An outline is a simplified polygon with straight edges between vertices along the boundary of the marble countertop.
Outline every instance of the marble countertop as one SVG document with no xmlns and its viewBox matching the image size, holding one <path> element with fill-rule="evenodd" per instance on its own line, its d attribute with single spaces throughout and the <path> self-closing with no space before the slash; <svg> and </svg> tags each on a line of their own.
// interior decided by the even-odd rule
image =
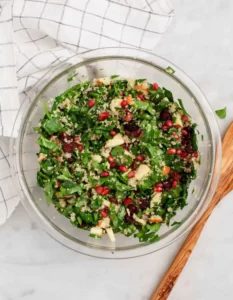
<svg viewBox="0 0 233 300">
<path fill-rule="evenodd" d="M 96 259 L 79 254 L 67 249 L 56 242 L 39 229 L 35 223 L 31 220 L 23 207 L 20 205 L 6 224 L 0 228 L 0 300 L 13 300 L 28 299 L 33 300 L 52 299 L 61 300 L 65 299 L 74 300 L 80 299 L 123 300 L 143 300 L 148 299 L 180 247 L 182 239 L 161 251 L 153 254 L 138 258 L 120 261 Z M 189 74 L 205 93 L 214 110 L 227 106 L 228 115 L 225 120 L 219 120 L 219 126 L 222 135 L 232 119 L 233 103 L 233 62 L 232 58 L 233 48 L 233 2 L 229 0 L 185 0 L 173 0 L 176 13 L 176 17 L 156 49 L 156 53 L 172 61 Z M 219 204 L 210 218 L 193 253 L 170 296 L 168 300 L 181 300 L 232 299 L 233 289 L 233 202 L 231 193 Z"/>
</svg>

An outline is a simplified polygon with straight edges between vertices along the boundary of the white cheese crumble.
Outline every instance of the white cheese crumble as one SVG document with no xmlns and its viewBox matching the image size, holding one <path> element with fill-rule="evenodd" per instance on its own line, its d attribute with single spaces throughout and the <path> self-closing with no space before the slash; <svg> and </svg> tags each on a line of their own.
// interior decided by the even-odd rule
<svg viewBox="0 0 233 300">
<path fill-rule="evenodd" d="M 154 203 L 158 203 L 158 205 L 161 201 L 162 197 L 162 193 L 155 193 L 152 198 L 152 199 L 150 203 L 150 207 L 153 208 L 154 207 Z"/>
<path fill-rule="evenodd" d="M 117 108 L 121 108 L 121 105 L 122 99 L 116 98 L 117 99 L 113 99 L 110 104 L 110 110 L 114 113 L 112 114 L 118 115 L 119 112 L 118 112 Z"/>
<path fill-rule="evenodd" d="M 102 161 L 102 157 L 99 155 L 92 155 L 92 160 L 99 163 Z"/>
<path fill-rule="evenodd" d="M 124 144 L 125 142 L 121 134 L 119 133 L 116 135 L 111 139 L 106 142 L 105 148 L 111 148 Z"/>
<path fill-rule="evenodd" d="M 150 172 L 151 174 L 151 169 L 146 165 L 145 164 L 141 164 L 137 170 L 135 174 L 135 179 L 139 181 L 148 176 L 149 176 Z"/>
</svg>

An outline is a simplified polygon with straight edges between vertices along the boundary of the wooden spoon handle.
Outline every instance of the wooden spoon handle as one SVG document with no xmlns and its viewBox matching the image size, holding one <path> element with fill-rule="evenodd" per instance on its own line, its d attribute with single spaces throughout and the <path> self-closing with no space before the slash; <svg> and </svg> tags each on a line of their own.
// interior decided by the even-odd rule
<svg viewBox="0 0 233 300">
<path fill-rule="evenodd" d="M 157 288 L 154 292 L 150 299 L 153 300 L 163 300 L 167 299 L 178 278 L 190 256 L 197 242 L 207 220 L 210 215 L 219 201 L 221 200 L 222 196 L 221 192 L 216 191 L 216 192 L 209 206 L 198 222 L 190 232 L 176 257 Z"/>
</svg>

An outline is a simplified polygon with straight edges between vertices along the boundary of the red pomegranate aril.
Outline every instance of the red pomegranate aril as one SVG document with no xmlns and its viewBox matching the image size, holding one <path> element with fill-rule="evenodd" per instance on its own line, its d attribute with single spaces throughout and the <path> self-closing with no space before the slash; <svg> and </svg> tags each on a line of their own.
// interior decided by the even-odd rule
<svg viewBox="0 0 233 300">
<path fill-rule="evenodd" d="M 78 144 L 77 147 L 80 152 L 84 151 L 83 150 L 83 146 L 80 144 Z"/>
<path fill-rule="evenodd" d="M 122 147 L 123 148 L 127 151 L 131 150 L 130 149 L 128 145 L 127 144 L 123 144 Z"/>
<path fill-rule="evenodd" d="M 183 151 L 181 151 L 183 152 L 179 155 L 184 158 L 188 156 L 188 153 Z"/>
<path fill-rule="evenodd" d="M 110 168 L 116 168 L 116 162 L 110 162 Z"/>
<path fill-rule="evenodd" d="M 173 122 L 171 120 L 167 120 L 166 122 L 166 126 L 171 127 L 173 126 Z"/>
<path fill-rule="evenodd" d="M 63 145 L 63 149 L 64 151 L 69 153 L 73 153 L 74 149 L 74 147 L 73 143 L 69 143 L 71 144 L 65 144 Z"/>
<path fill-rule="evenodd" d="M 135 175 L 135 171 L 131 171 L 127 174 L 128 178 L 133 178 Z"/>
<path fill-rule="evenodd" d="M 111 131 L 109 132 L 111 136 L 115 136 L 117 133 L 117 132 L 113 130 L 109 130 Z"/>
<path fill-rule="evenodd" d="M 177 155 L 181 155 L 182 154 L 182 150 L 178 149 L 176 152 Z"/>
<path fill-rule="evenodd" d="M 124 173 L 127 172 L 127 167 L 124 165 L 120 165 L 119 167 L 119 171 Z"/>
<path fill-rule="evenodd" d="M 100 177 L 108 177 L 109 176 L 109 172 L 107 171 L 103 171 L 100 175 Z"/>
<path fill-rule="evenodd" d="M 88 105 L 91 109 L 96 103 L 97 102 L 93 99 L 91 99 L 90 101 L 89 99 Z"/>
<path fill-rule="evenodd" d="M 163 184 L 162 183 L 158 183 L 157 182 L 156 187 L 163 187 Z"/>
<path fill-rule="evenodd" d="M 132 120 L 133 119 L 133 115 L 131 113 L 127 113 L 125 117 L 125 121 L 128 122 Z"/>
<path fill-rule="evenodd" d="M 132 199 L 131 198 L 127 198 L 123 201 L 124 205 L 126 205 L 127 206 L 132 203 Z"/>
<path fill-rule="evenodd" d="M 181 118 L 182 120 L 186 122 L 189 121 L 189 117 L 187 115 L 183 115 Z"/>
<path fill-rule="evenodd" d="M 171 119 L 171 114 L 167 111 L 165 110 L 160 113 L 160 118 L 164 121 Z"/>
<path fill-rule="evenodd" d="M 157 192 L 158 193 L 163 191 L 163 187 L 159 186 L 156 185 L 154 188 L 154 192 Z"/>
<path fill-rule="evenodd" d="M 192 156 L 196 158 L 198 158 L 199 155 L 198 152 L 193 152 Z"/>
<path fill-rule="evenodd" d="M 163 131 L 167 131 L 169 127 L 167 125 L 163 125 L 162 128 Z"/>
<path fill-rule="evenodd" d="M 154 90 L 158 90 L 159 87 L 157 83 L 154 83 L 152 86 L 153 91 Z"/>
<path fill-rule="evenodd" d="M 179 181 L 181 179 L 181 175 L 176 171 L 172 171 L 171 170 L 170 175 L 174 181 Z"/>
<path fill-rule="evenodd" d="M 110 191 L 110 189 L 106 187 L 104 187 L 103 190 L 102 194 L 103 196 L 108 194 Z"/>
<path fill-rule="evenodd" d="M 75 136 L 73 140 L 75 141 L 73 142 L 78 142 L 79 140 L 79 136 Z"/>
<path fill-rule="evenodd" d="M 104 188 L 103 186 L 97 186 L 95 189 L 96 193 L 102 195 Z"/>
<path fill-rule="evenodd" d="M 178 181 L 173 181 L 172 186 L 172 187 L 176 187 L 178 185 Z"/>
<path fill-rule="evenodd" d="M 144 210 L 148 208 L 150 204 L 148 200 L 144 198 L 142 199 L 140 199 L 139 204 L 139 208 L 142 210 Z"/>
<path fill-rule="evenodd" d="M 124 219 L 125 221 L 125 222 L 129 223 L 133 223 L 134 221 L 132 217 L 127 214 L 126 214 Z"/>
<path fill-rule="evenodd" d="M 170 190 L 172 187 L 172 182 L 171 182 L 167 180 L 163 182 L 163 189 L 166 190 Z"/>
<path fill-rule="evenodd" d="M 137 155 L 136 158 L 136 160 L 140 162 L 144 161 L 145 157 L 142 155 Z"/>
<path fill-rule="evenodd" d="M 146 100 L 145 99 L 143 94 L 137 94 L 137 97 L 142 101 Z"/>
<path fill-rule="evenodd" d="M 103 208 L 100 212 L 102 217 L 105 218 L 107 218 L 109 214 L 109 210 L 105 208 Z"/>
<path fill-rule="evenodd" d="M 108 158 L 107 158 L 109 163 L 114 162 L 114 159 L 112 155 L 109 155 Z"/>
<path fill-rule="evenodd" d="M 118 202 L 115 198 L 111 197 L 110 199 L 109 197 L 109 200 L 111 203 L 118 204 Z"/>
<path fill-rule="evenodd" d="M 99 121 L 103 121 L 107 119 L 110 115 L 109 112 L 103 112 L 98 116 L 98 119 Z"/>
<path fill-rule="evenodd" d="M 125 100 L 124 99 L 121 103 L 121 107 L 124 108 L 128 105 L 128 102 Z"/>
<path fill-rule="evenodd" d="M 187 134 L 188 136 L 188 134 L 187 130 L 183 129 L 182 132 L 182 134 L 186 136 Z"/>
<path fill-rule="evenodd" d="M 167 150 L 168 154 L 174 155 L 175 153 L 176 155 L 176 149 L 174 148 L 170 148 Z"/>
</svg>

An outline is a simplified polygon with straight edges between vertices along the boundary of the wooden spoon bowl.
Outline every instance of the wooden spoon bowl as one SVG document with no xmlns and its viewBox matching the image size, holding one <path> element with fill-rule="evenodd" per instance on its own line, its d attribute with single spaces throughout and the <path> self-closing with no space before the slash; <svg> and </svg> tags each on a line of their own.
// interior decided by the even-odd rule
<svg viewBox="0 0 233 300">
<path fill-rule="evenodd" d="M 219 181 L 218 186 L 214 195 L 207 209 L 202 216 L 196 225 L 193 227 L 181 248 L 170 267 L 164 276 L 156 290 L 154 292 L 150 299 L 153 300 L 163 300 L 167 299 L 177 280 L 184 267 L 190 256 L 198 240 L 204 226 L 212 212 L 216 206 L 229 192 L 233 190 L 233 127 L 233 123 L 231 123 L 223 139 L 222 146 L 222 167 Z"/>
</svg>

